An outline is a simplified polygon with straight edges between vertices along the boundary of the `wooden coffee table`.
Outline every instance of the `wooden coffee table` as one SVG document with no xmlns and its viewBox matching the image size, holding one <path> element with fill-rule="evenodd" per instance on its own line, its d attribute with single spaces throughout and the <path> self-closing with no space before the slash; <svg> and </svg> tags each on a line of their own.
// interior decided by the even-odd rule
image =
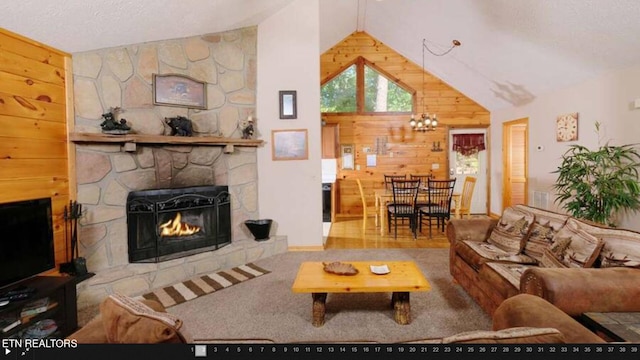
<svg viewBox="0 0 640 360">
<path fill-rule="evenodd" d="M 327 293 L 353 293 L 392 292 L 392 304 L 394 311 L 394 318 L 397 323 L 402 325 L 409 324 L 411 320 L 409 294 L 413 291 L 430 291 L 430 285 L 414 261 L 340 261 L 352 265 L 360 272 L 355 275 L 338 275 L 325 272 L 323 262 L 302 262 L 292 288 L 293 293 L 312 293 L 312 305 L 313 325 L 320 328 L 324 323 Z M 390 271 L 388 274 L 380 275 L 372 273 L 369 265 L 387 265 Z"/>
</svg>

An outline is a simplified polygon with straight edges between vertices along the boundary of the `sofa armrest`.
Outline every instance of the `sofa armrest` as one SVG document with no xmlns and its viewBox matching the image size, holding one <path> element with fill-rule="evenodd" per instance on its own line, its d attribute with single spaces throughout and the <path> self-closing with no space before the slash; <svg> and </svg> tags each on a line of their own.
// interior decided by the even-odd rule
<svg viewBox="0 0 640 360">
<path fill-rule="evenodd" d="M 493 324 L 493 330 L 500 330 L 521 327 L 550 328 L 559 330 L 564 336 L 565 343 L 601 343 L 605 341 L 600 338 L 577 321 L 547 301 L 539 297 L 527 294 L 518 294 L 503 301 L 498 307 L 494 313 L 492 318 Z"/>
<path fill-rule="evenodd" d="M 536 295 L 548 301 L 566 313 L 574 317 L 586 312 L 630 312 L 640 311 L 640 270 L 629 268 L 529 268 L 523 272 L 520 283 L 520 293 Z"/>
<path fill-rule="evenodd" d="M 456 241 L 462 240 L 481 241 L 488 239 L 494 227 L 497 225 L 498 219 L 488 218 L 473 218 L 471 219 L 451 219 L 447 224 L 446 231 L 446 235 L 452 247 L 455 246 Z"/>
<path fill-rule="evenodd" d="M 67 339 L 71 339 L 75 340 L 79 343 L 94 344 L 108 343 L 107 335 L 102 318 L 102 314 L 98 314 L 84 326 L 68 336 Z M 155 311 L 162 312 L 166 312 L 164 306 L 160 303 L 154 300 L 143 299 L 139 301 L 148 306 Z"/>
</svg>

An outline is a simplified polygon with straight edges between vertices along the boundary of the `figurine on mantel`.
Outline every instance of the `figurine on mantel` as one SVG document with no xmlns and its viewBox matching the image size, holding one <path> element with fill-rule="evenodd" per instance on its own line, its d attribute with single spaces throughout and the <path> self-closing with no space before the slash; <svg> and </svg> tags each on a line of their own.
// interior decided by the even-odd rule
<svg viewBox="0 0 640 360">
<path fill-rule="evenodd" d="M 244 122 L 242 130 L 242 139 L 252 139 L 254 134 L 254 129 L 253 120 L 252 116 L 248 116 L 247 120 Z"/>
<path fill-rule="evenodd" d="M 124 111 L 119 107 L 111 107 L 109 112 L 102 114 L 102 118 L 105 120 L 100 124 L 103 133 L 112 134 L 126 134 L 130 132 L 131 128 L 127 124 L 127 120 L 123 118 L 118 121 L 116 119 L 118 114 Z"/>
<path fill-rule="evenodd" d="M 166 123 L 168 124 L 171 129 L 170 136 L 185 136 L 189 137 L 193 135 L 192 123 L 188 118 L 181 116 L 176 116 L 178 117 L 165 118 Z"/>
</svg>

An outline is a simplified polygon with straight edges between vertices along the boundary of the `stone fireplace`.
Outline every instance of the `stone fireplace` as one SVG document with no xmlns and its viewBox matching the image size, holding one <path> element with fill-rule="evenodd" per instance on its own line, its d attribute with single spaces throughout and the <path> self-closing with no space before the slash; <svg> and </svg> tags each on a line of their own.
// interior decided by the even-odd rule
<svg viewBox="0 0 640 360">
<path fill-rule="evenodd" d="M 275 235 L 269 241 L 255 242 L 244 224 L 245 220 L 258 218 L 257 160 L 256 147 L 230 147 L 213 144 L 179 144 L 168 139 L 164 142 L 148 143 L 87 142 L 75 142 L 75 163 L 77 186 L 77 198 L 85 210 L 79 225 L 80 256 L 86 257 L 88 270 L 96 275 L 78 285 L 79 325 L 96 314 L 98 305 L 107 295 L 115 292 L 134 296 L 200 275 L 221 270 L 287 251 L 287 236 Z M 102 114 L 112 107 L 120 107 L 133 133 L 161 137 L 168 134 L 164 117 L 184 116 L 192 121 L 194 137 L 241 138 L 241 121 L 255 112 L 256 58 L 257 29 L 253 27 L 221 33 L 132 45 L 77 54 L 73 54 L 75 133 L 99 133 Z M 230 215 L 230 224 L 216 244 L 208 244 L 158 261 L 163 255 L 149 255 L 154 261 L 130 263 L 128 249 L 127 197 L 138 191 L 216 186 L 227 186 L 228 201 L 224 204 Z M 154 73 L 163 74 L 176 73 L 190 76 L 206 83 L 207 108 L 201 110 L 153 105 L 152 77 Z M 205 215 L 194 209 L 181 214 L 182 220 L 195 226 L 206 226 Z M 258 139 L 263 138 L 258 124 L 255 134 Z M 175 212 L 170 219 L 161 219 L 166 223 L 175 219 Z M 155 215 L 163 217 L 165 213 L 159 212 Z"/>
</svg>

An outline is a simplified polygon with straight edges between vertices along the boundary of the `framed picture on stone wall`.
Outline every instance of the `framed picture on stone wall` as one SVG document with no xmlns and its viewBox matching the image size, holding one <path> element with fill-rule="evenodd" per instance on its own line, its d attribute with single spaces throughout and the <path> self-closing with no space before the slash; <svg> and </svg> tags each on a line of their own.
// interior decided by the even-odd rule
<svg viewBox="0 0 640 360">
<path fill-rule="evenodd" d="M 159 105 L 185 107 L 197 109 L 206 109 L 206 102 L 207 98 L 206 89 L 206 83 L 184 75 L 178 74 L 153 74 L 153 105 Z"/>
</svg>

